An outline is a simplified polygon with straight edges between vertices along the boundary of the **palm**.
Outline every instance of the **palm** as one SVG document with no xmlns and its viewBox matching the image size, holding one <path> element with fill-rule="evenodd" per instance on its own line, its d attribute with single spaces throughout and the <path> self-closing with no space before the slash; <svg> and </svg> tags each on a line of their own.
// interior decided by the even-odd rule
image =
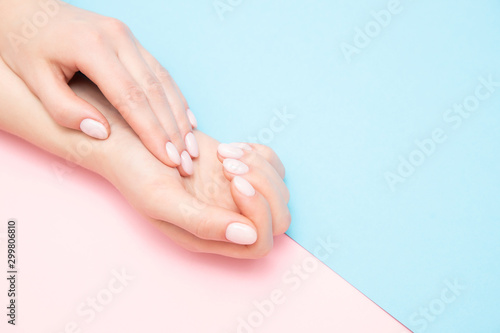
<svg viewBox="0 0 500 333">
<path fill-rule="evenodd" d="M 230 191 L 230 182 L 224 176 L 222 169 L 222 165 L 217 157 L 217 151 L 218 141 L 201 132 L 197 131 L 196 135 L 200 148 L 200 156 L 194 162 L 194 172 L 193 176 L 187 177 L 181 177 L 176 170 L 170 169 L 174 174 L 170 176 L 172 181 L 179 185 L 185 191 L 193 197 L 193 200 L 198 200 L 203 203 L 216 206 L 238 212 L 238 209 L 232 198 Z M 174 188 L 169 188 L 165 190 L 179 190 L 179 186 Z"/>
<path fill-rule="evenodd" d="M 212 205 L 238 212 L 238 209 L 232 198 L 230 190 L 230 182 L 224 178 L 221 164 L 217 158 L 217 151 L 218 141 L 196 130 L 196 136 L 200 146 L 200 156 L 194 162 L 194 175 L 189 177 L 182 177 L 176 169 L 167 167 L 149 152 L 132 132 L 128 131 L 130 135 L 127 139 L 128 143 L 122 146 L 127 154 L 119 154 L 121 158 L 115 161 L 114 171 L 111 180 L 115 185 L 129 200 L 140 211 L 148 215 L 158 205 L 169 205 L 165 202 L 159 202 L 165 198 L 172 198 L 182 196 L 188 198 L 186 205 L 197 207 L 204 205 Z M 134 181 L 130 182 L 131 176 Z"/>
</svg>

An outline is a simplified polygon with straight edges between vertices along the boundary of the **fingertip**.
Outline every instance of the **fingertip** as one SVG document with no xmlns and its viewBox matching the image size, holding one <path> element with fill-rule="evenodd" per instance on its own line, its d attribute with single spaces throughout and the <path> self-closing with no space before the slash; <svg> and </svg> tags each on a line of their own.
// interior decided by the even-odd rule
<svg viewBox="0 0 500 333">
<path fill-rule="evenodd" d="M 256 192 L 253 186 L 244 178 L 240 176 L 235 176 L 232 181 L 234 184 L 237 190 L 242 194 L 248 197 L 250 197 L 254 196 Z"/>
<path fill-rule="evenodd" d="M 197 120 L 193 112 L 188 108 L 187 107 L 186 113 L 190 123 L 193 129 L 196 129 L 198 126 Z"/>
<path fill-rule="evenodd" d="M 181 165 L 185 173 L 190 176 L 191 175 L 194 173 L 194 169 L 193 164 L 191 157 L 187 151 L 183 151 L 180 156 L 181 160 Z"/>
<path fill-rule="evenodd" d="M 248 165 L 247 165 L 241 161 L 236 159 L 226 158 L 223 162 L 223 166 L 225 170 L 226 171 L 234 175 L 240 175 L 248 173 L 250 169 L 249 169 Z"/>
<path fill-rule="evenodd" d="M 172 163 L 174 163 L 176 167 L 177 166 L 181 165 L 181 157 L 178 152 L 176 147 L 175 147 L 171 141 L 167 142 L 166 147 L 167 154 Z"/>
<path fill-rule="evenodd" d="M 80 127 L 79 125 L 81 131 L 87 135 L 96 139 L 103 140 L 107 139 L 109 137 L 109 133 L 105 125 L 98 121 L 88 118 L 81 120 L 80 125 Z"/>
<path fill-rule="evenodd" d="M 226 230 L 226 239 L 231 242 L 241 245 L 250 245 L 254 244 L 257 240 L 258 236 L 256 230 L 252 227 L 246 224 L 238 222 L 234 222 L 229 224 Z"/>
<path fill-rule="evenodd" d="M 237 147 L 244 150 L 248 151 L 252 151 L 252 147 L 249 144 L 241 142 L 234 142 L 229 144 L 232 146 Z"/>
<path fill-rule="evenodd" d="M 228 144 L 222 143 L 218 145 L 217 151 L 220 156 L 224 158 L 228 158 L 237 159 L 241 158 L 244 154 L 244 152 L 241 148 Z"/>
<path fill-rule="evenodd" d="M 199 146 L 197 141 L 193 133 L 191 132 L 189 132 L 185 137 L 185 142 L 188 153 L 190 154 L 192 158 L 197 158 L 199 155 Z"/>
</svg>

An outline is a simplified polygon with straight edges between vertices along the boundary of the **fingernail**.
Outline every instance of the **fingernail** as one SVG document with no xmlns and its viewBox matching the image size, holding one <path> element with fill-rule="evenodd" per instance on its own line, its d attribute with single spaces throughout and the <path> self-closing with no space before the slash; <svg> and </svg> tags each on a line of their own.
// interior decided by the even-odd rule
<svg viewBox="0 0 500 333">
<path fill-rule="evenodd" d="M 181 155 L 181 163 L 182 167 L 184 170 L 188 175 L 192 175 L 193 173 L 193 163 L 191 158 L 187 151 L 183 151 Z"/>
<path fill-rule="evenodd" d="M 222 143 L 223 144 L 219 144 L 218 149 L 218 153 L 222 156 L 226 158 L 235 158 L 237 159 L 242 157 L 244 153 L 242 149 L 235 147 L 231 145 Z"/>
<path fill-rule="evenodd" d="M 181 159 L 179 154 L 176 148 L 171 142 L 167 142 L 166 147 L 167 154 L 171 161 L 177 166 L 181 164 Z"/>
<path fill-rule="evenodd" d="M 249 170 L 248 166 L 242 162 L 238 160 L 232 159 L 225 159 L 223 163 L 224 168 L 229 172 L 234 174 L 238 174 L 239 175 L 247 173 Z"/>
<path fill-rule="evenodd" d="M 255 230 L 249 226 L 245 224 L 240 223 L 232 223 L 227 227 L 226 232 L 226 236 L 227 240 L 237 244 L 245 245 L 249 245 L 255 243 L 257 239 L 257 234 Z"/>
<path fill-rule="evenodd" d="M 251 184 L 245 179 L 239 176 L 235 176 L 233 179 L 235 186 L 238 190 L 240 192 L 246 196 L 250 197 L 254 195 L 255 195 L 255 190 Z"/>
<path fill-rule="evenodd" d="M 245 143 L 230 143 L 231 146 L 234 146 L 239 148 L 242 149 L 249 151 L 253 150 L 251 149 L 253 148 L 249 145 Z"/>
<path fill-rule="evenodd" d="M 193 133 L 191 132 L 186 135 L 185 140 L 187 150 L 192 157 L 195 158 L 199 156 L 199 147 L 196 139 Z"/>
<path fill-rule="evenodd" d="M 187 116 L 193 128 L 197 128 L 197 122 L 196 118 L 191 110 L 189 108 L 186 110 Z"/>
<path fill-rule="evenodd" d="M 104 125 L 99 122 L 96 121 L 91 119 L 85 119 L 80 123 L 80 127 L 81 131 L 91 137 L 102 140 L 107 139 L 108 135 L 108 133 Z"/>
</svg>

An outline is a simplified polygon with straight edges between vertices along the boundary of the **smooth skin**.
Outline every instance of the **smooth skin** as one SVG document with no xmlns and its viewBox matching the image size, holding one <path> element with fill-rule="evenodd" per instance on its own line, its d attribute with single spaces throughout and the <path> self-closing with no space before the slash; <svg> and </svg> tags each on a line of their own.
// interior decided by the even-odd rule
<svg viewBox="0 0 500 333">
<path fill-rule="evenodd" d="M 246 164 L 248 172 L 236 175 L 223 167 L 227 159 L 218 152 L 219 142 L 199 131 L 193 131 L 199 143 L 200 155 L 194 162 L 194 176 L 182 177 L 178 170 L 166 166 L 146 149 L 134 131 L 92 83 L 82 76 L 69 83 L 76 94 L 93 105 L 108 119 L 112 132 L 108 140 L 95 140 L 79 132 L 70 130 L 60 126 L 49 116 L 38 99 L 32 94 L 21 79 L 0 60 L 0 128 L 64 158 L 68 151 L 77 151 L 77 147 L 83 143 L 92 145 L 91 153 L 81 157 L 80 164 L 108 179 L 136 209 L 176 243 L 191 251 L 217 254 L 238 258 L 259 258 L 269 253 L 273 245 L 273 236 L 282 234 L 289 228 L 290 214 L 287 206 L 289 194 L 283 181 L 284 167 L 275 153 L 268 147 L 256 144 L 249 144 L 250 150 L 244 149 L 240 157 L 230 159 Z M 227 229 L 233 223 L 243 224 L 256 231 L 257 239 L 252 245 L 239 245 L 227 239 Z M 239 189 L 236 184 L 239 176 L 250 184 L 250 188 Z"/>
<path fill-rule="evenodd" d="M 84 131 L 88 135 L 101 139 L 107 139 L 112 129 L 106 116 L 91 104 L 76 95 L 67 84 L 79 70 L 94 82 L 154 156 L 169 167 L 178 167 L 184 176 L 192 173 L 192 159 L 198 156 L 198 144 L 192 133 L 196 121 L 183 95 L 169 73 L 136 39 L 128 27 L 119 20 L 89 12 L 57 0 L 1 0 L 0 5 L 0 55 L 13 72 L 19 76 L 41 102 L 45 109 L 59 125 L 72 129 Z"/>
</svg>

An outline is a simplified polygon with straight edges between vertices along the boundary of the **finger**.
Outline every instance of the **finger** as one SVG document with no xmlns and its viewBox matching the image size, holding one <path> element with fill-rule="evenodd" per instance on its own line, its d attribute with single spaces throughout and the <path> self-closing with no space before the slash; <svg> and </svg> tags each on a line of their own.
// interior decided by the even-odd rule
<svg viewBox="0 0 500 333">
<path fill-rule="evenodd" d="M 98 86 L 104 95 L 119 112 L 139 137 L 149 151 L 165 164 L 171 167 L 175 167 L 181 164 L 181 159 L 177 149 L 169 139 L 168 135 L 157 119 L 155 114 L 151 109 L 146 95 L 141 87 L 123 66 L 115 54 L 105 51 L 98 53 L 99 56 L 88 58 L 78 63 L 79 69 L 91 80 Z"/>
<path fill-rule="evenodd" d="M 186 99 L 182 93 L 176 82 L 172 80 L 173 83 L 177 91 L 183 102 L 184 106 L 185 107 L 187 116 L 191 125 L 193 129 L 196 129 L 198 126 L 197 120 L 194 114 L 191 110 Z"/>
<path fill-rule="evenodd" d="M 223 163 L 224 174 L 227 179 L 231 180 L 238 176 L 243 177 L 249 182 L 265 197 L 271 208 L 273 231 L 274 236 L 284 233 L 289 228 L 291 221 L 291 215 L 288 208 L 286 199 L 283 195 L 283 192 L 288 193 L 288 191 L 282 180 L 273 168 L 261 157 L 246 155 L 239 160 L 226 158 Z"/>
<path fill-rule="evenodd" d="M 264 198 L 257 193 L 249 183 L 244 180 L 236 178 L 231 185 L 231 192 L 234 200 L 240 210 L 253 221 L 258 233 L 258 240 L 253 244 L 244 246 L 229 242 L 203 239 L 183 228 L 181 228 L 177 225 L 165 222 L 154 218 L 152 222 L 175 242 L 188 250 L 196 252 L 211 253 L 237 258 L 246 258 L 251 259 L 260 258 L 269 253 L 273 245 L 273 240 L 271 230 L 271 221 L 270 210 Z"/>
<path fill-rule="evenodd" d="M 207 204 L 191 195 L 182 189 L 178 191 L 173 191 L 157 193 L 157 197 L 149 202 L 150 206 L 146 208 L 146 214 L 151 217 L 171 223 L 187 231 L 201 239 L 224 242 L 229 242 L 241 245 L 247 245 L 255 243 L 257 239 L 257 231 L 252 222 L 248 218 L 230 210 Z M 252 200 L 265 200 L 260 196 L 256 195 Z M 231 231 L 236 229 L 236 234 L 232 235 Z"/>
<path fill-rule="evenodd" d="M 120 48 L 117 51 L 119 59 L 125 68 L 140 86 L 146 97 L 152 110 L 165 130 L 171 140 L 177 148 L 179 153 L 187 149 L 184 141 L 184 136 L 180 131 L 171 106 L 167 97 L 166 92 L 162 84 L 145 61 L 134 43 L 129 39 L 119 44 Z"/>
<path fill-rule="evenodd" d="M 257 228 L 259 237 L 257 241 L 252 246 L 252 251 L 260 256 L 267 254 L 273 248 L 273 227 L 271 210 L 266 200 L 262 194 L 252 186 L 252 184 L 242 177 L 236 175 L 231 182 L 231 193 L 234 201 L 243 216 L 245 216 L 251 220 Z"/>
<path fill-rule="evenodd" d="M 235 142 L 228 145 L 241 149 L 237 151 L 235 150 L 233 154 L 239 155 L 244 151 L 255 151 L 270 163 L 278 173 L 283 180 L 285 176 L 285 169 L 283 164 L 277 155 L 270 147 L 263 145 L 252 143 Z M 219 159 L 222 163 L 223 159 L 222 156 L 219 156 Z"/>
<path fill-rule="evenodd" d="M 199 153 L 198 144 L 192 133 L 193 127 L 187 113 L 186 101 L 178 89 L 173 79 L 167 70 L 146 50 L 137 42 L 136 44 L 138 51 L 161 84 L 166 95 L 166 100 L 167 100 L 176 122 L 179 131 L 184 140 L 188 153 L 194 158 L 198 157 Z"/>
<path fill-rule="evenodd" d="M 260 154 L 252 147 L 245 143 L 234 143 L 232 144 L 220 144 L 218 147 L 218 158 L 220 162 L 223 162 L 225 158 L 239 159 L 244 161 L 248 165 L 254 165 L 256 169 L 264 171 L 268 177 L 270 179 L 274 180 L 276 185 L 279 189 L 285 200 L 288 204 L 289 198 L 289 192 L 286 186 L 283 182 L 281 176 L 273 165 Z"/>
<path fill-rule="evenodd" d="M 150 66 L 153 69 L 160 69 L 164 67 L 156 60 L 156 58 L 149 53 L 135 37 L 134 36 L 134 40 L 137 47 L 139 51 Z M 186 99 L 179 88 L 176 82 L 172 79 L 171 81 L 175 88 L 178 94 L 181 99 L 183 106 L 185 110 L 189 109 L 189 106 Z M 167 78 L 171 79 L 171 75 Z"/>
<path fill-rule="evenodd" d="M 250 146 L 273 166 L 283 180 L 285 177 L 285 168 L 282 162 L 278 156 L 274 151 L 273 149 L 267 146 L 259 144 L 253 143 L 249 143 Z"/>
<path fill-rule="evenodd" d="M 76 95 L 68 85 L 62 73 L 56 73 L 47 66 L 39 69 L 35 75 L 34 80 L 28 80 L 27 83 L 31 90 L 37 95 L 41 102 L 55 121 L 61 126 L 73 129 L 78 129 L 91 137 L 103 140 L 108 138 L 110 131 L 110 127 L 108 122 L 104 116 L 94 107 Z"/>
</svg>

